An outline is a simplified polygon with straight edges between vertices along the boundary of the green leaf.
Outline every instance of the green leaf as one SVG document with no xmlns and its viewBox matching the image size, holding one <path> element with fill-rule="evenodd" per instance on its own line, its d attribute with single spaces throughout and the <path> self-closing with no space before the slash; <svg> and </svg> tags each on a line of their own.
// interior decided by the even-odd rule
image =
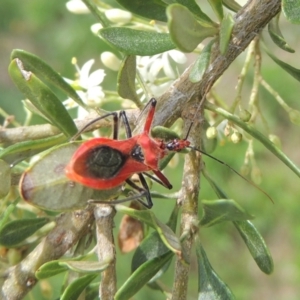
<svg viewBox="0 0 300 300">
<path fill-rule="evenodd" d="M 11 185 L 11 168 L 9 164 L 3 160 L 0 159 L 0 198 L 2 198 L 6 196 L 9 193 Z"/>
<path fill-rule="evenodd" d="M 231 221 L 246 220 L 254 218 L 249 214 L 239 205 L 234 200 L 228 199 L 220 199 L 218 200 L 209 201 L 207 200 L 202 200 L 203 210 L 203 216 L 200 222 L 201 225 L 207 227 L 212 226 L 221 222 L 227 221 Z"/>
<path fill-rule="evenodd" d="M 30 71 L 25 70 L 21 60 L 15 59 L 9 64 L 9 73 L 14 83 L 18 88 L 32 103 L 53 125 L 57 127 L 68 137 L 72 137 L 78 131 L 72 119 L 64 106 L 51 90 Z"/>
<path fill-rule="evenodd" d="M 63 211 L 79 209 L 86 207 L 88 199 L 91 199 L 108 201 L 121 193 L 121 186 L 107 190 L 95 190 L 85 187 L 78 183 L 72 182 L 65 176 L 65 168 L 72 156 L 79 146 L 81 142 L 75 142 L 57 146 L 42 153 L 41 152 L 40 156 L 23 174 L 20 181 L 20 194 L 23 199 L 31 204 L 47 210 L 58 211 Z"/>
<path fill-rule="evenodd" d="M 230 300 L 235 298 L 228 286 L 220 279 L 213 269 L 207 257 L 205 252 L 198 239 L 196 241 L 196 253 L 198 261 L 198 300 Z"/>
<path fill-rule="evenodd" d="M 176 3 L 175 2 L 184 6 L 190 10 L 190 12 L 191 12 L 197 16 L 200 23 L 204 26 L 214 26 L 218 25 L 214 22 L 203 12 L 199 6 L 195 1 L 196 0 L 175 0 L 177 1 L 172 1 L 172 3 Z"/>
<path fill-rule="evenodd" d="M 298 0 L 282 0 L 282 10 L 284 14 L 288 21 L 294 24 L 299 24 L 300 22 L 300 1 Z"/>
<path fill-rule="evenodd" d="M 222 0 L 208 0 L 209 3 L 219 20 L 220 21 L 222 21 L 223 17 L 223 11 Z"/>
<path fill-rule="evenodd" d="M 215 42 L 215 39 L 212 39 L 203 49 L 198 57 L 194 63 L 192 68 L 191 69 L 189 76 L 190 81 L 194 83 L 199 82 L 202 78 L 210 62 L 211 54 L 212 47 Z"/>
<path fill-rule="evenodd" d="M 25 159 L 45 150 L 50 148 L 56 145 L 67 141 L 67 138 L 62 134 L 42 139 L 25 141 L 14 144 L 0 151 L 0 159 L 2 159 L 8 163 L 14 165 Z"/>
<path fill-rule="evenodd" d="M 87 261 L 86 261 L 61 261 L 60 260 L 59 265 L 76 272 L 83 273 L 97 273 L 97 274 L 104 270 L 109 266 L 110 262 Z"/>
<path fill-rule="evenodd" d="M 166 22 L 166 15 L 165 13 L 166 5 L 163 1 L 157 0 L 153 1 L 129 0 L 117 0 L 117 2 L 129 11 L 136 14 L 146 18 L 161 21 Z"/>
<path fill-rule="evenodd" d="M 98 275 L 93 274 L 89 274 L 84 276 L 83 276 L 75 280 L 69 285 L 68 286 L 63 293 L 63 294 L 60 299 L 61 300 L 77 300 L 80 295 L 84 290 L 97 276 Z"/>
<path fill-rule="evenodd" d="M 35 273 L 36 278 L 39 279 L 39 280 L 48 278 L 56 275 L 60 273 L 64 272 L 69 269 L 65 266 L 60 265 L 60 262 L 62 262 L 58 260 L 54 260 L 46 263 L 39 267 L 37 271 Z"/>
<path fill-rule="evenodd" d="M 268 31 L 270 35 L 271 38 L 276 45 L 282 49 L 288 52 L 293 53 L 296 51 L 290 47 L 285 40 L 283 36 L 279 27 L 279 18 L 280 14 L 279 14 L 271 20 L 268 25 Z"/>
<path fill-rule="evenodd" d="M 272 54 L 268 49 L 264 48 L 264 49 L 268 55 L 272 58 L 272 60 L 276 63 L 283 69 L 297 80 L 300 81 L 300 70 L 282 61 Z"/>
<path fill-rule="evenodd" d="M 271 274 L 274 268 L 273 261 L 272 257 L 266 244 L 261 235 L 250 221 L 235 221 L 234 224 L 243 239 L 249 250 L 251 254 L 261 271 L 267 274 Z"/>
<path fill-rule="evenodd" d="M 144 285 L 148 283 L 155 274 L 171 259 L 174 254 L 170 251 L 159 257 L 156 257 L 148 261 L 143 264 L 137 269 L 135 271 L 120 288 L 117 292 L 114 299 L 117 300 L 121 300 L 128 299 L 138 292 Z"/>
<path fill-rule="evenodd" d="M 211 27 L 204 26 L 200 24 L 192 13 L 185 7 L 179 4 L 173 4 L 167 7 L 168 26 L 172 40 L 181 51 L 186 52 L 191 52 L 196 48 L 198 44 L 202 42 L 205 38 L 213 36 L 219 32 L 217 28 L 210 26 Z"/>
<path fill-rule="evenodd" d="M 4 227 L 6 223 L 9 219 L 10 215 L 14 210 L 19 201 L 20 200 L 17 200 L 7 206 L 5 210 L 3 210 L 3 211 L 0 218 L 0 232 L 3 227 Z"/>
<path fill-rule="evenodd" d="M 104 39 L 108 44 L 120 51 L 128 55 L 136 55 L 145 56 L 152 55 L 164 52 L 175 48 L 176 47 L 170 38 L 169 34 L 165 33 L 161 33 L 148 31 L 137 30 L 128 28 L 118 27 L 113 27 L 109 28 L 104 28 L 99 31 L 100 37 Z"/>
<path fill-rule="evenodd" d="M 300 177 L 300 169 L 273 143 L 269 140 L 269 138 L 265 136 L 251 125 L 242 121 L 241 120 L 240 118 L 219 107 L 218 107 L 213 104 L 206 101 L 205 104 L 205 108 L 223 116 L 225 118 L 231 121 L 235 124 L 237 125 L 248 133 L 253 137 L 259 141 L 276 156 L 285 164 L 299 177 Z"/>
<path fill-rule="evenodd" d="M 233 11 L 236 12 L 241 9 L 241 7 L 236 1 L 232 0 L 224 0 L 222 1 L 224 6 Z"/>
<path fill-rule="evenodd" d="M 154 231 L 145 238 L 136 250 L 134 254 L 132 259 L 131 270 L 133 272 L 137 269 L 143 264 L 149 260 L 156 258 L 154 257 L 159 257 L 163 255 L 169 251 L 169 250 L 162 241 L 158 233 L 159 232 Z M 176 227 L 178 218 L 179 206 L 176 204 L 169 219 L 168 224 L 173 231 L 176 231 Z M 163 266 L 163 267 L 150 281 L 153 282 L 163 275 L 167 270 L 170 264 L 171 260 Z"/>
<path fill-rule="evenodd" d="M 49 218 L 37 218 L 33 219 L 23 219 L 12 221 L 6 224 L 1 228 L 0 233 L 0 244 L 6 247 L 12 247 L 17 245 L 33 234 L 39 229 L 49 222 Z"/>
<path fill-rule="evenodd" d="M 153 212 L 149 210 L 137 210 L 129 208 L 125 206 L 120 205 L 116 205 L 115 207 L 117 211 L 121 212 L 130 216 L 146 224 L 155 229 L 158 233 L 161 239 L 168 249 L 177 254 L 181 254 L 181 246 L 180 242 L 178 238 L 170 228 L 170 227 L 164 224 L 156 218 Z"/>
<path fill-rule="evenodd" d="M 224 55 L 227 51 L 232 31 L 234 25 L 234 21 L 232 15 L 228 13 L 225 16 L 222 20 L 220 30 L 220 53 Z"/>
<path fill-rule="evenodd" d="M 14 49 L 11 54 L 11 60 L 18 58 L 22 61 L 25 70 L 30 71 L 35 74 L 42 77 L 65 93 L 71 98 L 79 105 L 83 107 L 86 107 L 85 103 L 81 99 L 76 92 L 62 77 L 62 76 L 55 71 L 47 64 L 40 58 L 31 53 L 18 49 Z"/>
<path fill-rule="evenodd" d="M 132 100 L 133 101 L 140 106 L 140 101 L 138 96 L 136 92 L 135 82 L 136 74 L 136 60 L 135 56 L 130 55 L 125 57 L 120 68 L 118 73 L 117 84 L 117 91 L 119 95 L 123 98 Z"/>
</svg>

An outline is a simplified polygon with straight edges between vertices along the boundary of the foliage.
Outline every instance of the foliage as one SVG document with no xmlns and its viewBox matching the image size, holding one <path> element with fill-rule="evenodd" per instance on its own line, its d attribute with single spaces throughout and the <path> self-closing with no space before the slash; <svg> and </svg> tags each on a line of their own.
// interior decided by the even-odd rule
<svg viewBox="0 0 300 300">
<path fill-rule="evenodd" d="M 300 168 L 281 150 L 280 139 L 272 128 L 275 119 L 265 107 L 262 87 L 275 99 L 291 124 L 300 125 L 300 112 L 281 97 L 279 87 L 273 88 L 267 81 L 262 70 L 262 63 L 267 56 L 282 69 L 282 77 L 289 74 L 299 82 L 300 70 L 284 61 L 282 51 L 278 56 L 275 46 L 291 55 L 296 51 L 286 42 L 281 30 L 281 22 L 285 19 L 294 24 L 299 24 L 298 8 L 300 1 L 284 1 L 274 0 L 268 2 L 252 0 L 243 7 L 233 0 L 219 1 L 170 0 L 140 1 L 135 0 L 99 1 L 84 0 L 84 4 L 74 0 L 67 3 L 68 9 L 76 13 L 91 12 L 99 23 L 91 26 L 101 46 L 102 69 L 90 72 L 95 60 L 89 60 L 79 69 L 76 58 L 71 61 L 78 71 L 74 79 L 65 78 L 41 57 L 24 50 L 12 50 L 8 72 L 13 82 L 23 95 L 22 102 L 26 118 L 23 127 L 0 107 L 0 113 L 5 119 L 5 125 L 0 133 L 0 194 L 1 198 L 0 241 L 3 258 L 1 271 L 3 275 L 2 296 L 21 300 L 39 282 L 46 300 L 52 276 L 64 276 L 58 297 L 62 299 L 116 299 L 130 299 L 146 286 L 159 296 L 175 299 L 234 299 L 236 286 L 229 286 L 218 272 L 231 266 L 225 259 L 220 266 L 210 261 L 216 254 L 216 241 L 205 238 L 211 228 L 222 228 L 222 240 L 228 224 L 232 224 L 236 235 L 241 237 L 258 267 L 265 274 L 273 273 L 273 259 L 262 234 L 250 220 L 254 218 L 241 198 L 247 196 L 249 184 L 239 197 L 227 196 L 222 185 L 209 166 L 205 167 L 197 149 L 203 149 L 208 155 L 226 141 L 232 144 L 231 157 L 243 157 L 242 165 L 237 164 L 244 179 L 250 177 L 255 186 L 261 183 L 262 175 L 256 156 L 269 150 L 300 178 Z M 130 197 L 136 193 L 126 185 L 107 190 L 94 190 L 69 181 L 65 175 L 65 166 L 82 141 L 70 143 L 70 138 L 99 114 L 105 114 L 106 110 L 125 109 L 133 132 L 140 132 L 145 120 L 144 106 L 153 95 L 159 100 L 152 136 L 173 139 L 179 137 L 158 126 L 171 127 L 185 138 L 188 130 L 193 149 L 177 155 L 186 160 L 180 172 L 181 190 L 172 173 L 175 193 L 169 194 L 154 184 L 150 191 L 157 210 L 145 210 L 134 202 L 128 208 L 122 205 L 90 204 L 90 199 L 108 201 Z M 224 101 L 216 82 L 245 49 L 243 65 L 236 84 L 236 91 L 232 102 Z M 130 270 L 123 282 L 117 269 L 124 259 L 116 248 L 113 233 L 114 222 L 120 223 L 118 235 L 120 251 L 127 252 L 134 250 Z M 83 138 L 90 138 L 99 134 L 109 136 L 112 123 L 109 119 L 91 125 Z M 181 168 L 173 154 L 160 162 L 160 168 L 169 173 Z M 188 274 L 196 260 L 197 288 L 188 294 L 188 283 L 193 279 Z M 216 195 L 199 196 L 200 175 Z M 172 266 L 172 257 L 176 261 L 173 282 L 167 287 L 162 281 Z M 169 202 L 167 215 L 160 207 L 163 199 L 178 199 Z M 249 98 L 244 96 L 249 77 L 252 82 Z M 106 82 L 105 76 L 114 79 L 115 85 Z M 255 218 L 264 220 L 262 209 L 258 209 L 260 214 Z M 254 146 L 260 143 L 265 150 L 255 150 Z M 279 181 L 282 186 L 287 178 L 281 177 Z M 243 266 L 237 266 L 238 270 L 249 271 Z M 185 53 L 189 53 L 190 67 Z"/>
</svg>

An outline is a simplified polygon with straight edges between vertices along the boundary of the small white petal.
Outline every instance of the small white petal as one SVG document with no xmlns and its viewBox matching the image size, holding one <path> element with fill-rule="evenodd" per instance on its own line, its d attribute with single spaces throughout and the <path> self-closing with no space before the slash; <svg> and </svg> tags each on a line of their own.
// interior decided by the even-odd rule
<svg viewBox="0 0 300 300">
<path fill-rule="evenodd" d="M 100 104 L 103 99 L 104 99 L 105 95 L 101 87 L 100 86 L 96 86 L 94 87 L 89 89 L 87 93 L 87 104 L 92 107 L 97 106 Z"/>
<path fill-rule="evenodd" d="M 106 75 L 104 70 L 103 69 L 99 69 L 91 73 L 88 79 L 88 88 L 97 86 L 97 85 L 101 84 L 103 80 Z"/>
<path fill-rule="evenodd" d="M 148 76 L 148 80 L 151 82 L 153 82 L 156 78 L 158 74 L 162 68 L 163 67 L 163 63 L 162 59 L 159 58 L 155 60 L 151 66 L 149 70 Z"/>
<path fill-rule="evenodd" d="M 88 112 L 83 108 L 79 106 L 78 109 L 77 114 L 77 118 L 80 119 L 84 119 L 88 114 Z"/>
<path fill-rule="evenodd" d="M 162 58 L 164 63 L 163 65 L 163 69 L 166 76 L 171 79 L 175 79 L 176 77 L 175 73 L 172 66 L 171 65 L 170 61 L 167 54 L 165 53 L 164 53 Z"/>
<path fill-rule="evenodd" d="M 95 61 L 94 59 L 91 59 L 84 64 L 80 70 L 80 75 L 79 73 L 80 79 L 79 77 L 80 84 L 83 88 L 87 88 L 88 87 L 89 73 L 91 68 Z"/>
<path fill-rule="evenodd" d="M 132 15 L 130 12 L 119 9 L 112 9 L 105 11 L 105 14 L 107 18 L 107 19 L 114 23 L 122 23 L 122 24 L 130 22 L 131 18 L 132 20 Z"/>
<path fill-rule="evenodd" d="M 102 24 L 98 23 L 96 23 L 92 25 L 91 26 L 90 28 L 93 34 L 98 35 L 99 30 L 103 28 Z"/>
<path fill-rule="evenodd" d="M 177 63 L 182 64 L 186 63 L 187 59 L 186 55 L 183 53 L 177 50 L 171 50 L 167 52 L 173 60 Z"/>
<path fill-rule="evenodd" d="M 100 58 L 103 64 L 108 68 L 114 71 L 118 71 L 121 65 L 121 61 L 115 54 L 111 52 L 105 51 L 100 56 Z"/>
<path fill-rule="evenodd" d="M 159 85 L 153 85 L 151 86 L 151 90 L 154 96 L 154 97 L 158 97 L 162 95 L 172 84 L 172 81 L 168 81 L 168 82 L 163 83 Z"/>
<path fill-rule="evenodd" d="M 89 9 L 86 6 L 81 0 L 71 0 L 66 3 L 66 8 L 71 12 L 77 14 L 85 14 L 90 13 Z"/>
</svg>

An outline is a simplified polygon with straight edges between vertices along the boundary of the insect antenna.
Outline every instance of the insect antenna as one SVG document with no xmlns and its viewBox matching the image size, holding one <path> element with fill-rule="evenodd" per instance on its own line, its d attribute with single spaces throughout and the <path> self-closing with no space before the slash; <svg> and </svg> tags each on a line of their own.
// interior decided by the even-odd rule
<svg viewBox="0 0 300 300">
<path fill-rule="evenodd" d="M 236 174 L 241 178 L 264 194 L 272 203 L 274 203 L 273 199 L 262 189 L 257 185 L 242 175 L 228 164 L 225 162 L 203 151 L 192 146 L 188 146 L 185 148 L 188 148 L 192 150 L 197 151 L 206 156 L 229 168 L 230 170 Z"/>
<path fill-rule="evenodd" d="M 213 156 L 193 146 L 187 145 L 184 147 L 192 150 L 197 151 L 206 156 L 229 168 L 230 170 L 236 174 L 241 178 L 264 194 L 272 203 L 274 203 L 273 199 L 262 189 L 257 185 L 251 181 L 246 178 L 228 164 L 221 160 L 216 158 Z M 192 120 L 188 129 L 185 137 L 182 141 L 187 141 L 189 135 L 194 124 L 199 111 L 204 103 L 206 96 L 210 89 L 212 85 L 212 83 L 210 83 L 205 91 L 199 104 Z"/>
</svg>

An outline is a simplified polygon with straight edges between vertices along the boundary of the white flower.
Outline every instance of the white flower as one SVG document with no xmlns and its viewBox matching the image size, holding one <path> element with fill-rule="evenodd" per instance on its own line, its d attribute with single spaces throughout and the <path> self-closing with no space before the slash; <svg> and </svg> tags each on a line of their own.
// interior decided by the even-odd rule
<svg viewBox="0 0 300 300">
<path fill-rule="evenodd" d="M 187 60 L 186 56 L 181 52 L 177 50 L 171 50 L 160 54 L 149 56 L 137 57 L 137 68 L 146 84 L 148 84 L 150 89 L 154 96 L 158 96 L 168 89 L 168 87 L 172 84 L 173 80 L 179 76 L 177 69 L 177 64 L 184 64 Z M 165 80 L 162 84 L 161 82 L 157 83 L 159 78 L 163 78 Z"/>
<path fill-rule="evenodd" d="M 66 3 L 66 5 L 67 9 L 71 12 L 77 14 L 85 14 L 90 13 L 89 9 L 86 6 L 81 0 L 71 0 Z"/>
<path fill-rule="evenodd" d="M 99 106 L 102 100 L 104 99 L 105 95 L 100 84 L 101 84 L 106 74 L 103 69 L 99 69 L 90 73 L 91 68 L 95 61 L 94 59 L 89 60 L 83 65 L 80 70 L 76 62 L 76 58 L 73 63 L 77 69 L 78 75 L 78 79 L 73 81 L 68 79 L 64 79 L 74 87 L 75 87 L 78 94 L 85 103 L 90 107 L 95 107 Z M 67 99 L 63 104 L 68 108 L 76 107 L 77 105 L 73 100 Z M 87 113 L 84 108 L 78 107 L 78 118 L 83 118 Z"/>
</svg>

